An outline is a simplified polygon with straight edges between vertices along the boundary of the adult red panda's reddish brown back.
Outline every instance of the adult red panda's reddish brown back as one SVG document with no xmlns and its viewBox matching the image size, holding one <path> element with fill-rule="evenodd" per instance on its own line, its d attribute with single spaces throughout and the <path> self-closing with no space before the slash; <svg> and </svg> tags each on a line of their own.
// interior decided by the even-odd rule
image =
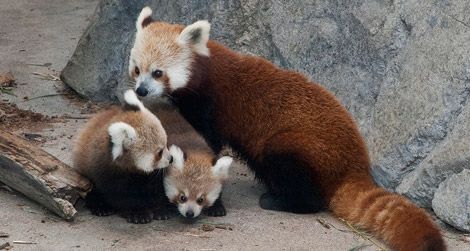
<svg viewBox="0 0 470 251">
<path fill-rule="evenodd" d="M 206 65 L 194 65 L 196 72 L 208 72 L 208 78 L 204 83 L 190 81 L 188 86 L 207 95 L 213 100 L 215 128 L 221 138 L 242 146 L 243 150 L 254 162 L 263 161 L 267 153 L 292 153 L 312 170 L 312 178 L 318 186 L 328 208 L 337 216 L 366 229 L 384 240 L 395 250 L 445 250 L 445 244 L 439 231 L 425 211 L 417 207 L 403 197 L 389 192 L 375 185 L 370 174 L 370 162 L 366 145 L 352 117 L 334 96 L 322 87 L 310 81 L 303 75 L 296 72 L 280 69 L 268 61 L 258 57 L 242 55 L 229 50 L 217 43 L 210 41 L 208 45 L 211 55 Z M 277 171 L 273 165 L 271 172 Z M 196 76 L 197 80 L 205 78 Z"/>
</svg>

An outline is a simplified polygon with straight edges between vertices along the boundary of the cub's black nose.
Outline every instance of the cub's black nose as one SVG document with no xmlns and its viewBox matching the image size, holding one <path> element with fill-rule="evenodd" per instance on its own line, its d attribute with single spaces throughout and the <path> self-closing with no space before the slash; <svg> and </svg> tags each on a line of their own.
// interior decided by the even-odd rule
<svg viewBox="0 0 470 251">
<path fill-rule="evenodd" d="M 191 210 L 190 210 L 186 212 L 186 217 L 191 218 L 195 217 L 194 216 L 194 212 Z"/>
<path fill-rule="evenodd" d="M 173 156 L 170 156 L 169 164 L 172 164 L 173 162 Z"/>
<path fill-rule="evenodd" d="M 147 89 L 145 87 L 141 86 L 137 88 L 136 92 L 139 96 L 144 97 L 149 93 Z"/>
</svg>

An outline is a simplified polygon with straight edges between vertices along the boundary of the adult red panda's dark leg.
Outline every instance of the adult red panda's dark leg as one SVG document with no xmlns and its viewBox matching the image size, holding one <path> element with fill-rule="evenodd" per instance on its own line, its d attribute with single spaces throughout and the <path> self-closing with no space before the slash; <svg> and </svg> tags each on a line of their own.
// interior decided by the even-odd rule
<svg viewBox="0 0 470 251">
<path fill-rule="evenodd" d="M 108 216 L 116 213 L 116 210 L 109 205 L 105 200 L 104 196 L 103 196 L 95 189 L 94 189 L 89 193 L 88 193 L 85 199 L 86 201 L 86 205 L 90 210 L 92 214 L 99 216 Z"/>
<path fill-rule="evenodd" d="M 313 170 L 299 159 L 296 153 L 276 153 L 272 152 L 262 157 L 261 161 L 255 164 L 251 167 L 254 169 L 256 178 L 267 186 L 268 192 L 262 195 L 259 202 L 261 207 L 268 210 L 285 211 L 296 213 L 313 213 L 324 209 L 324 203 L 320 191 L 312 177 L 315 177 Z"/>
</svg>

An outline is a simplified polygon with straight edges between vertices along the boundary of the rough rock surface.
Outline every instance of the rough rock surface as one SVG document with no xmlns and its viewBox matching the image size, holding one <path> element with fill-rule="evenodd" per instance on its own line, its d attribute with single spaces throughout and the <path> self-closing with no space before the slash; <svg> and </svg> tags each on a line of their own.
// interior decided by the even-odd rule
<svg viewBox="0 0 470 251">
<path fill-rule="evenodd" d="M 154 11 L 154 18 L 169 22 L 188 24 L 200 19 L 207 19 L 212 23 L 211 38 L 239 51 L 266 57 L 282 67 L 302 71 L 335 93 L 356 119 L 367 140 L 373 163 L 373 174 L 378 184 L 406 195 L 423 207 L 430 208 L 434 193 L 440 183 L 450 176 L 470 167 L 470 152 L 467 145 L 469 128 L 470 59 L 470 2 L 465 0 L 447 1 L 389 0 L 317 1 L 297 0 L 293 1 L 231 0 L 206 1 L 184 0 L 167 1 L 119 0 L 102 0 L 90 25 L 81 39 L 72 59 L 62 73 L 63 80 L 81 94 L 96 100 L 116 99 L 122 90 L 132 86 L 127 76 L 127 60 L 134 33 L 134 21 L 143 5 L 150 5 Z"/>
<path fill-rule="evenodd" d="M 459 229 L 465 231 L 470 231 L 470 170 L 465 170 L 460 173 L 452 176 L 440 184 L 439 188 L 436 190 L 434 198 L 432 201 L 432 206 L 437 216 L 447 223 L 454 226 Z"/>
</svg>

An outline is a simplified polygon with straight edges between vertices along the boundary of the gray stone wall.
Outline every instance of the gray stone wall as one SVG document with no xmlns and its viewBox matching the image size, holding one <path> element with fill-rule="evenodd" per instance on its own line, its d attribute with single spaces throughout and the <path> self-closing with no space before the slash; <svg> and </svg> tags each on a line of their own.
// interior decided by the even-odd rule
<svg viewBox="0 0 470 251">
<path fill-rule="evenodd" d="M 378 184 L 405 195 L 424 208 L 432 209 L 436 191 L 442 183 L 466 169 L 470 169 L 470 106 L 467 101 L 470 95 L 470 9 L 470 1 L 464 0 L 361 0 L 345 1 L 325 0 L 321 1 L 301 0 L 290 1 L 234 0 L 201 1 L 193 0 L 158 1 L 127 0 L 103 0 L 99 5 L 90 25 L 82 37 L 72 58 L 62 73 L 62 79 L 80 94 L 95 100 L 116 100 L 121 91 L 132 86 L 127 77 L 127 61 L 134 34 L 134 22 L 141 8 L 146 4 L 152 7 L 155 19 L 171 22 L 189 24 L 200 19 L 207 19 L 212 23 L 211 37 L 235 50 L 266 57 L 282 67 L 303 72 L 335 93 L 356 119 L 367 141 L 374 165 L 372 171 Z M 448 223 L 456 225 L 456 221 L 446 220 L 445 212 L 455 212 L 456 203 L 442 203 L 438 215 Z M 467 206 L 467 227 L 457 226 L 468 231 L 469 211 Z M 461 199 L 468 198 L 470 191 L 464 190 Z"/>
</svg>

